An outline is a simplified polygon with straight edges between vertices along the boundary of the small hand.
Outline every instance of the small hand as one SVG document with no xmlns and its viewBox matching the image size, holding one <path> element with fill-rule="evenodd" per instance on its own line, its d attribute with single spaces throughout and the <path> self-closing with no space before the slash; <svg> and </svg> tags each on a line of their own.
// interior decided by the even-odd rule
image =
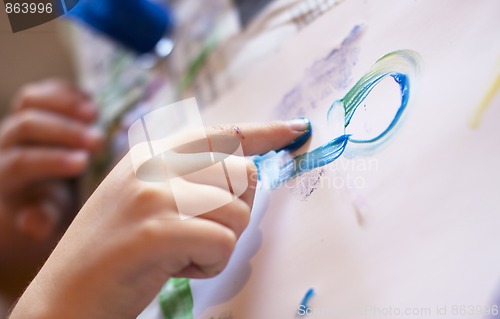
<svg viewBox="0 0 500 319">
<path fill-rule="evenodd" d="M 118 318 L 135 318 L 153 298 L 168 279 L 174 276 L 197 278 L 205 278 L 217 275 L 224 269 L 234 249 L 236 242 L 249 223 L 257 181 L 256 167 L 252 161 L 247 159 L 246 168 L 248 187 L 241 196 L 223 206 L 206 213 L 181 221 L 170 183 L 155 183 L 142 181 L 135 176 L 130 157 L 126 156 L 113 170 L 83 207 L 49 259 L 18 303 L 11 318 L 95 318 L 99 319 Z M 245 155 L 262 154 L 274 149 L 281 149 L 309 131 L 308 121 L 296 120 L 291 122 L 276 122 L 268 124 L 249 124 L 237 126 L 219 126 L 208 129 L 209 140 L 215 136 L 228 135 L 239 138 Z M 221 183 L 209 178 L 192 178 L 185 176 L 182 180 L 184 194 L 190 195 L 194 204 L 203 205 L 211 201 L 232 196 Z M 227 160 L 227 171 L 232 171 L 232 161 Z"/>
<path fill-rule="evenodd" d="M 48 80 L 25 86 L 13 101 L 11 111 L 0 125 L 0 212 L 2 218 L 0 228 L 10 227 L 15 229 L 19 236 L 42 242 L 48 240 L 56 231 L 60 232 L 65 230 L 57 229 L 59 225 L 71 219 L 69 208 L 73 206 L 68 178 L 76 177 L 86 169 L 90 152 L 96 151 L 102 143 L 102 135 L 91 126 L 97 115 L 97 111 L 89 97 L 78 89 L 64 82 L 55 80 Z M 6 238 L 0 238 L 4 246 L 19 242 L 19 238 L 11 241 Z"/>
</svg>

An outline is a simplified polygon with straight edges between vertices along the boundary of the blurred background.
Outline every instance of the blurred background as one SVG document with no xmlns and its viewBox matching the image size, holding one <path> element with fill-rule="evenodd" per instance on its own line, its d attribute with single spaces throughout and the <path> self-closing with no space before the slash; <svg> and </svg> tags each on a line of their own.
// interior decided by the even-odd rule
<svg viewBox="0 0 500 319">
<path fill-rule="evenodd" d="M 4 114 L 9 105 L 10 100 L 20 86 L 27 83 L 42 79 L 48 76 L 53 77 L 61 77 L 70 80 L 74 79 L 74 71 L 71 59 L 70 51 L 65 48 L 62 40 L 62 36 L 60 32 L 61 24 L 66 23 L 61 19 L 54 20 L 42 25 L 22 32 L 12 33 L 9 23 L 7 15 L 4 10 L 0 10 L 0 117 Z"/>
</svg>

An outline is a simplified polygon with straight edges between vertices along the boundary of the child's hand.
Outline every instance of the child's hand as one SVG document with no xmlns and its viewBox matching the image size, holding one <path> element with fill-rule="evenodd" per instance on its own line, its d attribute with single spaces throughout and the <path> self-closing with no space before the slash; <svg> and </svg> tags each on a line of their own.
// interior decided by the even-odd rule
<svg viewBox="0 0 500 319">
<path fill-rule="evenodd" d="M 11 113 L 2 122 L 0 128 L 0 203 L 3 208 L 1 213 L 11 215 L 3 217 L 12 219 L 12 223 L 22 235 L 35 240 L 43 241 L 55 230 L 58 220 L 68 219 L 61 215 L 61 201 L 69 202 L 62 197 L 68 197 L 64 181 L 68 178 L 77 176 L 86 168 L 89 153 L 96 150 L 101 143 L 102 137 L 90 126 L 96 117 L 97 113 L 88 96 L 76 88 L 62 81 L 48 80 L 25 86 L 14 99 Z"/>
<path fill-rule="evenodd" d="M 226 205 L 202 215 L 181 221 L 168 183 L 150 183 L 139 180 L 134 174 L 130 159 L 127 155 L 114 169 L 86 203 L 49 259 L 18 303 L 10 318 L 92 318 L 96 319 L 113 318 L 135 318 L 149 303 L 168 279 L 173 276 L 204 278 L 216 275 L 224 269 L 231 255 L 237 240 L 248 224 L 256 187 L 256 168 L 252 161 L 247 161 L 248 188 L 243 195 Z M 234 135 L 240 139 L 245 155 L 259 154 L 284 147 L 309 131 L 308 121 L 295 120 L 290 122 L 276 122 L 269 124 L 253 124 L 241 125 L 238 130 L 231 126 L 219 126 L 209 129 L 209 136 Z M 201 194 L 192 196 L 192 202 L 202 205 L 213 198 L 230 195 L 213 180 L 185 180 L 185 194 Z"/>
<path fill-rule="evenodd" d="M 6 303 L 13 303 L 21 294 L 48 257 L 78 210 L 74 187 L 69 179 L 79 175 L 86 167 L 89 153 L 95 151 L 101 145 L 101 137 L 91 127 L 91 122 L 95 120 L 97 113 L 88 96 L 65 82 L 50 80 L 24 86 L 14 101 L 9 114 L 0 123 L 0 294 Z"/>
</svg>

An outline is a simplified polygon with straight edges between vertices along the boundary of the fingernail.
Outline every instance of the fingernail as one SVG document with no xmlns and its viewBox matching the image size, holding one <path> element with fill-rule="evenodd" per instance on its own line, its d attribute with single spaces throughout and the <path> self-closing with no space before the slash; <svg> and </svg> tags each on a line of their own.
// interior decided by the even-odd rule
<svg viewBox="0 0 500 319">
<path fill-rule="evenodd" d="M 98 143 L 103 139 L 103 135 L 99 129 L 94 127 L 85 131 L 84 136 L 85 144 L 88 146 L 93 146 L 97 143 Z"/>
<path fill-rule="evenodd" d="M 83 151 L 77 151 L 73 152 L 69 153 L 71 154 L 66 155 L 66 162 L 70 164 L 71 165 L 81 165 L 85 163 L 88 159 L 89 158 L 89 154 L 87 152 Z"/>
<path fill-rule="evenodd" d="M 298 132 L 303 132 L 310 131 L 311 129 L 311 125 L 310 121 L 306 118 L 298 118 L 296 119 L 290 120 L 287 122 L 291 129 Z"/>
<path fill-rule="evenodd" d="M 303 134 L 285 147 L 277 151 L 278 152 L 284 150 L 291 151 L 295 150 L 299 148 L 306 143 L 312 134 L 312 129 L 311 122 L 306 118 L 298 118 L 300 119 L 289 120 L 288 123 L 292 130 Z"/>
</svg>

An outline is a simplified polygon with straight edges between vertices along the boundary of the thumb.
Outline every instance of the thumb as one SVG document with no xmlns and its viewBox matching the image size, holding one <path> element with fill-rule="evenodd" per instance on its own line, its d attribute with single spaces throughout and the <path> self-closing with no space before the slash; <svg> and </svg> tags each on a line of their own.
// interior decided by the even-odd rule
<svg viewBox="0 0 500 319">
<path fill-rule="evenodd" d="M 232 136 L 236 138 L 240 141 L 245 156 L 264 154 L 272 150 L 294 150 L 305 144 L 311 135 L 312 131 L 311 124 L 309 120 L 305 118 L 300 118 L 287 121 L 277 121 L 266 123 L 250 123 L 234 125 L 220 125 L 209 127 L 205 130 L 210 140 L 222 136 Z"/>
</svg>

